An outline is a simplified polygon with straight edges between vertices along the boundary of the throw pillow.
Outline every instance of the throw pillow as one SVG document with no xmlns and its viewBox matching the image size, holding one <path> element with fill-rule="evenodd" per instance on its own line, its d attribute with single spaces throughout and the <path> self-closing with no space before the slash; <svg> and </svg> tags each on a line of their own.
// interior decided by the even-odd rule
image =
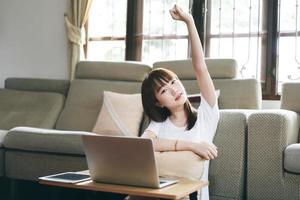
<svg viewBox="0 0 300 200">
<path fill-rule="evenodd" d="M 171 152 L 155 152 L 155 156 L 158 169 L 159 173 L 160 176 L 173 177 L 180 177 L 187 178 L 196 179 L 200 180 L 203 174 L 204 166 L 204 161 L 206 161 L 194 153 L 190 151 L 181 151 L 175 152 L 169 151 Z"/>
<path fill-rule="evenodd" d="M 106 91 L 104 91 L 103 96 L 103 104 L 99 114 L 98 118 L 94 127 L 92 131 L 99 134 L 108 135 L 138 136 L 141 120 L 142 122 L 143 110 L 142 103 L 140 94 L 124 94 Z"/>
</svg>

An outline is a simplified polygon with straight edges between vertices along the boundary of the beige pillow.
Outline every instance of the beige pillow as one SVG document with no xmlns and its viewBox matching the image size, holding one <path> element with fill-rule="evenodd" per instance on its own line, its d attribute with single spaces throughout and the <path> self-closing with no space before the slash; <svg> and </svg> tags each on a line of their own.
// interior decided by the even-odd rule
<svg viewBox="0 0 300 200">
<path fill-rule="evenodd" d="M 104 91 L 103 96 L 103 104 L 99 114 L 98 118 L 94 127 L 92 131 L 95 133 L 106 135 L 112 135 L 133 136 L 138 136 L 141 120 L 142 122 L 143 110 L 142 103 L 140 94 L 124 94 Z"/>
<path fill-rule="evenodd" d="M 194 153 L 190 151 L 181 151 L 173 152 L 175 151 L 171 151 L 169 152 L 155 152 L 155 156 L 159 173 L 160 176 L 180 177 L 187 178 L 196 179 L 200 180 L 203 174 L 204 166 L 204 161 L 206 161 Z"/>
</svg>

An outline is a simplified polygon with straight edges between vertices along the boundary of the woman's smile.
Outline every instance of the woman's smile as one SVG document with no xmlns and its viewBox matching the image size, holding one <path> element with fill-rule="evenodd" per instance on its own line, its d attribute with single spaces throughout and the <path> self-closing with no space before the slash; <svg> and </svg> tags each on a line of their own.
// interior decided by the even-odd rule
<svg viewBox="0 0 300 200">
<path fill-rule="evenodd" d="M 176 96 L 175 101 L 177 101 L 181 98 L 183 93 L 180 93 Z"/>
</svg>

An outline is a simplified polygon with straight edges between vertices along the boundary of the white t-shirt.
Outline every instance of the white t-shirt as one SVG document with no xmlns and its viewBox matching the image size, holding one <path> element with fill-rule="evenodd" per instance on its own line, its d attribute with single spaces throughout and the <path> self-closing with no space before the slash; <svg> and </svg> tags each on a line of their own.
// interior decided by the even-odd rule
<svg viewBox="0 0 300 200">
<path fill-rule="evenodd" d="M 173 124 L 168 117 L 164 122 L 157 122 L 151 121 L 146 131 L 148 130 L 154 133 L 159 138 L 179 140 L 183 140 L 195 142 L 206 141 L 204 142 L 212 143 L 217 127 L 219 119 L 219 111 L 218 104 L 217 100 L 212 108 L 203 97 L 201 98 L 201 102 L 198 108 L 197 119 L 193 128 L 189 130 L 186 130 L 186 127 L 178 127 Z M 209 161 L 205 161 L 204 166 L 204 171 L 202 179 L 204 180 L 208 180 Z M 201 200 L 208 200 L 209 198 L 208 187 L 204 187 L 201 192 Z"/>
</svg>

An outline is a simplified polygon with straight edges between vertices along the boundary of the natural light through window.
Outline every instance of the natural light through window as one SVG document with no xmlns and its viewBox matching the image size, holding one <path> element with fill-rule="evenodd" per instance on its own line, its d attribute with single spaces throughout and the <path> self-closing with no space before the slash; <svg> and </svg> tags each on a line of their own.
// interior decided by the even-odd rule
<svg viewBox="0 0 300 200">
<path fill-rule="evenodd" d="M 89 18 L 89 24 L 88 35 L 90 39 L 88 46 L 88 51 L 87 60 L 125 60 L 125 48 L 126 26 L 127 4 L 127 0 L 120 0 L 116 1 L 106 0 L 94 0 L 91 7 Z"/>
<path fill-rule="evenodd" d="M 135 1 L 123 0 L 114 1 L 108 0 L 93 0 L 88 20 L 87 43 L 85 50 L 87 60 L 108 60 L 119 61 L 128 60 L 141 61 L 150 64 L 157 61 L 166 60 L 175 60 L 190 58 L 188 32 L 183 22 L 173 20 L 168 11 L 176 3 L 181 5 L 184 10 L 193 10 L 193 15 L 204 46 L 205 56 L 211 58 L 233 58 L 238 62 L 237 78 L 255 78 L 261 82 L 264 98 L 279 99 L 282 82 L 300 81 L 300 0 L 281 0 L 275 1 L 253 0 L 216 0 L 202 1 L 180 0 L 139 0 Z M 206 2 L 206 13 L 203 7 Z"/>
<path fill-rule="evenodd" d="M 212 0 L 211 3 L 210 24 L 209 22 L 210 28 L 207 35 L 209 48 L 210 50 L 206 55 L 213 58 L 227 57 L 225 58 L 236 58 L 239 67 L 238 72 L 238 76 L 242 78 L 260 78 L 261 59 L 262 49 L 262 38 L 266 37 L 266 33 L 262 31 L 262 11 L 261 0 L 252 0 L 254 1 L 244 0 L 235 1 L 229 0 Z"/>
<path fill-rule="evenodd" d="M 188 37 L 186 28 L 182 22 L 174 21 L 171 17 L 169 13 L 169 9 L 176 3 L 180 4 L 187 12 L 189 9 L 189 0 L 170 0 L 166 1 L 156 0 L 144 0 L 144 11 L 143 9 L 144 16 L 143 33 L 144 37 L 143 42 L 142 59 L 143 61 L 152 62 L 160 60 L 185 59 L 188 57 Z"/>
<path fill-rule="evenodd" d="M 126 53 L 126 38 L 132 38 L 138 45 L 129 50 L 141 56 L 135 56 L 134 60 L 146 62 L 150 64 L 156 61 L 174 59 L 186 59 L 188 56 L 188 39 L 187 30 L 183 22 L 174 21 L 169 14 L 169 9 L 176 3 L 180 4 L 186 11 L 190 10 L 190 0 L 145 0 L 141 2 L 135 2 L 140 3 L 142 10 L 140 15 L 136 13 L 136 17 L 134 21 L 138 21 L 142 18 L 142 23 L 133 24 L 133 27 L 141 31 L 132 32 L 132 35 L 126 35 L 128 26 L 127 21 L 127 12 L 128 0 L 122 0 L 114 1 L 108 0 L 94 0 L 89 14 L 88 31 L 87 60 L 125 60 Z M 136 22 L 130 21 L 131 24 Z"/>
<path fill-rule="evenodd" d="M 300 9 L 299 7 L 300 1 L 296 0 L 284 0 L 280 1 L 279 8 L 280 17 L 279 18 L 279 24 L 278 59 L 279 63 L 278 72 L 277 77 L 278 75 L 278 91 L 281 92 L 281 86 L 283 82 L 300 81 Z"/>
</svg>

